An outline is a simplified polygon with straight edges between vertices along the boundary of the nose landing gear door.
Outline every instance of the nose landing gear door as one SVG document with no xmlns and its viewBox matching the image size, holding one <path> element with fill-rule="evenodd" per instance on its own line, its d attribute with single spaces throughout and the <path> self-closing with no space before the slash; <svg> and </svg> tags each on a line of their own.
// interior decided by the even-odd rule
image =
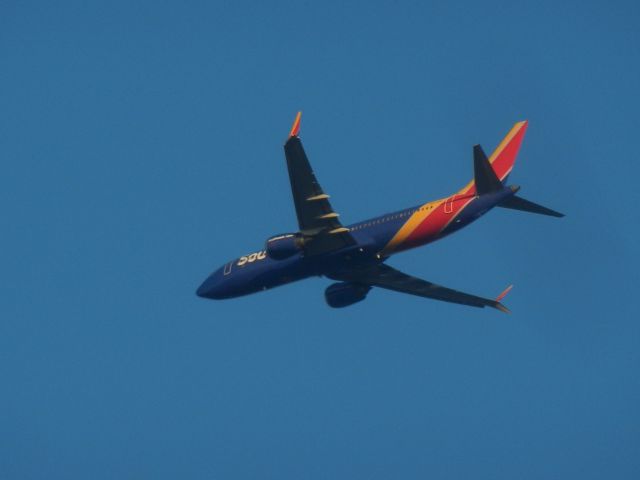
<svg viewBox="0 0 640 480">
<path fill-rule="evenodd" d="M 224 275 L 226 276 L 230 274 L 232 269 L 232 268 L 234 262 L 232 261 L 225 265 L 224 270 Z"/>
</svg>

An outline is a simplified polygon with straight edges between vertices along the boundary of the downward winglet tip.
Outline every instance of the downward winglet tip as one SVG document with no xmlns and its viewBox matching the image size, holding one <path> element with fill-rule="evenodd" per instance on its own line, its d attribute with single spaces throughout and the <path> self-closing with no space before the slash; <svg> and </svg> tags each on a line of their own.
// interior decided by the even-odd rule
<svg viewBox="0 0 640 480">
<path fill-rule="evenodd" d="M 289 134 L 289 138 L 293 137 L 297 137 L 299 135 L 301 116 L 302 112 L 300 111 L 299 111 L 296 116 Z"/>
<path fill-rule="evenodd" d="M 507 307 L 500 303 L 497 303 L 496 308 L 502 312 L 508 314 L 512 313 L 511 312 Z"/>
</svg>

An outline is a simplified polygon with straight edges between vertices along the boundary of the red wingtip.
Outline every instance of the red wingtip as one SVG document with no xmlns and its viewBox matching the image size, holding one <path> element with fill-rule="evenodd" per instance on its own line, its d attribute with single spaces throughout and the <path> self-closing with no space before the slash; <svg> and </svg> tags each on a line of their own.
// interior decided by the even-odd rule
<svg viewBox="0 0 640 480">
<path fill-rule="evenodd" d="M 294 121 L 290 132 L 289 134 L 289 138 L 298 136 L 300 128 L 301 115 L 302 113 L 303 112 L 299 111 L 296 116 Z"/>
<path fill-rule="evenodd" d="M 510 285 L 496 298 L 496 302 L 500 302 L 510 291 L 513 287 L 513 285 Z"/>
</svg>

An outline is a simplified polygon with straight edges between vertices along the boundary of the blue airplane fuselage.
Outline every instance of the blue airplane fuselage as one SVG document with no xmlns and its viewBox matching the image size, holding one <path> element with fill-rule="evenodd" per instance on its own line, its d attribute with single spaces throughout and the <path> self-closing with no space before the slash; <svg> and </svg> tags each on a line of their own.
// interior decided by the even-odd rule
<svg viewBox="0 0 640 480">
<path fill-rule="evenodd" d="M 340 273 L 364 266 L 380 263 L 393 254 L 438 240 L 470 224 L 517 191 L 518 187 L 505 187 L 501 190 L 479 196 L 473 192 L 465 194 L 458 193 L 447 198 L 373 218 L 347 226 L 350 234 L 356 241 L 355 245 L 320 255 L 306 256 L 300 251 L 280 261 L 270 258 L 265 249 L 231 260 L 211 274 L 196 291 L 198 296 L 213 299 L 223 299 L 241 296 L 269 289 L 313 276 L 340 277 Z"/>
</svg>

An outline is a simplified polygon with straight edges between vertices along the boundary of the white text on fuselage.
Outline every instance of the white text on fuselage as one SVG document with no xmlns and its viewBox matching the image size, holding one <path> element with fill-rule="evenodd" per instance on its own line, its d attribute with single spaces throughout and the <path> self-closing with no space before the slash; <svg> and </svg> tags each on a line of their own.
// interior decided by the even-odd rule
<svg viewBox="0 0 640 480">
<path fill-rule="evenodd" d="M 262 260 L 266 258 L 266 250 L 264 250 L 259 252 L 253 253 L 249 255 L 240 257 L 237 263 L 238 266 L 242 266 L 248 263 L 250 263 L 254 262 L 258 260 Z"/>
</svg>

